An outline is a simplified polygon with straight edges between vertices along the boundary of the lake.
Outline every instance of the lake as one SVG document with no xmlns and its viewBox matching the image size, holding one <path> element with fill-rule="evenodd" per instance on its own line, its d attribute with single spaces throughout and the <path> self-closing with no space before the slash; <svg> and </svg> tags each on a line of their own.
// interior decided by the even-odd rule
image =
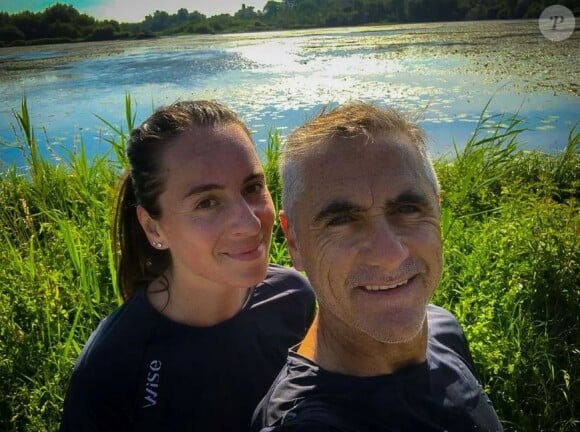
<svg viewBox="0 0 580 432">
<path fill-rule="evenodd" d="M 6 48 L 0 48 L 0 141 L 0 160 L 5 164 L 22 161 L 15 136 L 13 111 L 19 109 L 22 97 L 26 96 L 36 135 L 45 155 L 62 147 L 75 148 L 81 140 L 92 155 L 108 150 L 106 139 L 112 133 L 97 115 L 118 126 L 124 125 L 124 98 L 127 91 L 134 101 L 137 122 L 144 120 L 156 106 L 180 99 L 214 99 L 226 103 L 239 113 L 249 126 L 259 147 L 263 148 L 270 130 L 277 129 L 283 136 L 319 111 L 326 104 L 334 105 L 350 100 L 365 100 L 395 107 L 416 116 L 428 135 L 430 152 L 436 156 L 450 153 L 455 143 L 460 148 L 472 133 L 483 109 L 489 103 L 487 114 L 519 113 L 527 130 L 521 137 L 525 148 L 554 152 L 564 148 L 570 130 L 580 119 L 580 47 L 578 31 L 565 41 L 553 42 L 543 37 L 536 20 L 416 24 L 219 35 L 192 35 L 136 41 L 121 41 Z"/>
</svg>

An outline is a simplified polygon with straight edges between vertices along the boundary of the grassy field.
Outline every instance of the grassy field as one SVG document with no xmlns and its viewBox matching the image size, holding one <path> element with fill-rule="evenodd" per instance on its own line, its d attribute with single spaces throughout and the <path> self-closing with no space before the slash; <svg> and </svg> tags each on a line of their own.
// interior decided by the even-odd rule
<svg viewBox="0 0 580 432">
<path fill-rule="evenodd" d="M 576 431 L 580 421 L 580 246 L 580 214 L 578 206 L 580 179 L 580 133 L 572 128 L 565 152 L 551 155 L 519 149 L 520 122 L 514 117 L 486 116 L 485 111 L 470 140 L 450 158 L 436 161 L 436 168 L 442 184 L 445 273 L 434 302 L 454 311 L 463 325 L 485 387 L 508 431 Z M 15 119 L 27 165 L 26 173 L 12 168 L 0 172 L 0 400 L 0 431 L 57 431 L 64 391 L 74 362 L 88 336 L 100 320 L 121 303 L 115 284 L 114 256 L 110 238 L 112 199 L 125 160 L 123 154 L 127 131 L 134 127 L 131 100 L 126 96 L 126 125 L 107 125 L 118 133 L 110 140 L 111 152 L 89 160 L 82 145 L 59 163 L 40 157 L 25 101 Z M 270 188 L 277 206 L 281 192 L 275 162 L 280 144 L 277 135 L 272 135 L 264 159 Z M 281 232 L 277 226 L 270 257 L 274 263 L 290 264 Z"/>
</svg>

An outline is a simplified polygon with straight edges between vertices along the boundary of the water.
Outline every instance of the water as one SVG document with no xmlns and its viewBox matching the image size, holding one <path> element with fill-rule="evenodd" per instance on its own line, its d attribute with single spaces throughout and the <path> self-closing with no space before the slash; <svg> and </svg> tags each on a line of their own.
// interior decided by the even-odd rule
<svg viewBox="0 0 580 432">
<path fill-rule="evenodd" d="M 528 129 L 522 136 L 524 146 L 552 152 L 564 149 L 570 128 L 579 121 L 579 47 L 577 34 L 567 41 L 555 43 L 544 39 L 534 21 L 505 22 L 448 23 L 207 36 L 184 36 L 144 41 L 93 43 L 0 49 L 0 138 L 5 146 L 17 145 L 12 111 L 19 109 L 21 98 L 25 95 L 43 153 L 57 152 L 62 147 L 73 149 L 82 141 L 91 155 L 106 152 L 109 146 L 105 139 L 113 134 L 97 115 L 120 127 L 124 124 L 124 94 L 128 91 L 136 104 L 136 119 L 138 123 L 146 118 L 156 106 L 180 99 L 199 98 L 216 99 L 234 108 L 248 124 L 259 147 L 263 148 L 270 130 L 277 129 L 283 136 L 319 111 L 326 104 L 334 105 L 350 100 L 364 100 L 392 106 L 417 115 L 429 138 L 429 148 L 435 156 L 449 153 L 455 144 L 460 148 L 471 134 L 484 107 L 489 103 L 488 114 L 519 113 Z M 3 163 L 23 162 L 19 150 L 3 148 L 0 153 Z"/>
</svg>

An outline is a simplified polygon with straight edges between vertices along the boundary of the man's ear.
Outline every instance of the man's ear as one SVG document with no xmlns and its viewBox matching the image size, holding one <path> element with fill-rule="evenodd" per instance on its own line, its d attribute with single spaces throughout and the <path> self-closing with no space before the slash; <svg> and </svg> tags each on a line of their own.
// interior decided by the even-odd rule
<svg viewBox="0 0 580 432">
<path fill-rule="evenodd" d="M 290 225 L 288 219 L 286 218 L 284 210 L 279 210 L 279 217 L 281 226 L 287 240 L 287 244 L 294 268 L 300 271 L 304 270 L 302 259 L 300 252 L 297 246 L 297 241 L 294 233 L 295 231 Z"/>
<path fill-rule="evenodd" d="M 162 232 L 159 225 L 158 221 L 151 217 L 147 210 L 141 206 L 137 206 L 136 211 L 138 220 L 150 243 L 154 248 L 159 249 L 167 249 L 169 246 L 165 240 L 164 236 L 160 233 Z"/>
</svg>

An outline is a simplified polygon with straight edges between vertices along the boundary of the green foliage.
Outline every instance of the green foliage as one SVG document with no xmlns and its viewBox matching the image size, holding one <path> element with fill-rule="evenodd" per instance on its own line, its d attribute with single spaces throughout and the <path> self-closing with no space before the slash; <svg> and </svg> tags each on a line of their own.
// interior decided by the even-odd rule
<svg viewBox="0 0 580 432">
<path fill-rule="evenodd" d="M 579 215 L 578 206 L 580 178 L 580 135 L 573 127 L 565 152 L 553 155 L 519 150 L 517 143 L 521 123 L 516 117 L 488 116 L 484 112 L 471 140 L 449 160 L 441 159 L 435 164 L 443 189 L 442 203 L 445 259 L 444 276 L 434 301 L 454 311 L 465 329 L 483 383 L 508 431 L 576 431 L 580 417 L 580 327 Z M 136 125 L 131 97 L 125 97 L 125 124 L 119 127 L 102 119 L 114 133 L 110 153 L 89 160 L 82 145 L 59 162 L 41 157 L 25 100 L 15 116 L 19 133 L 18 139 L 28 167 L 24 173 L 12 167 L 0 173 L 0 277 L 0 395 L 0 431 L 56 431 L 65 391 L 74 361 L 97 322 L 119 305 L 109 231 L 115 189 L 120 171 L 127 165 L 124 153 L 128 132 Z M 281 142 L 273 131 L 262 158 L 269 188 L 278 211 L 281 191 L 277 165 Z M 286 265 L 291 264 L 280 227 L 275 225 L 270 260 Z"/>
<path fill-rule="evenodd" d="M 266 181 L 274 203 L 276 215 L 279 213 L 282 195 L 282 187 L 280 175 L 278 167 L 278 160 L 281 144 L 279 136 L 276 132 L 270 130 L 268 142 L 265 152 L 262 159 L 266 176 Z M 286 241 L 277 215 L 276 222 L 273 229 L 270 256 L 271 261 L 283 265 L 291 265 L 291 261 L 287 249 Z"/>
<path fill-rule="evenodd" d="M 350 26 L 374 23 L 443 21 L 495 19 L 537 18 L 543 9 L 554 2 L 547 0 L 526 1 L 502 0 L 349 0 L 289 0 L 279 1 L 269 0 L 261 11 L 241 3 L 241 9 L 232 15 L 223 14 L 207 17 L 197 11 L 190 12 L 182 7 L 173 14 L 158 9 L 139 23 L 123 23 L 107 20 L 100 22 L 84 14 L 80 14 L 73 6 L 57 3 L 40 13 L 34 13 L 27 11 L 12 15 L 4 14 L 0 16 L 0 44 L 8 45 L 90 40 L 106 40 L 132 37 L 136 38 L 187 33 L 198 34 L 228 33 L 277 29 L 289 29 L 319 27 Z M 573 10 L 578 7 L 574 0 L 565 0 L 558 3 Z"/>
<path fill-rule="evenodd" d="M 0 401 L 0 431 L 53 431 L 57 429 L 64 391 L 75 359 L 83 342 L 102 317 L 120 302 L 113 288 L 114 278 L 109 241 L 109 212 L 113 189 L 117 176 L 105 155 L 88 161 L 82 142 L 77 152 L 71 152 L 60 162 L 43 159 L 39 155 L 33 127 L 30 122 L 26 100 L 16 115 L 21 133 L 20 146 L 27 163 L 27 171 L 23 173 L 13 167 L 0 173 L 0 237 L 4 246 L 0 250 L 0 392 L 3 396 Z"/>
<path fill-rule="evenodd" d="M 7 42 L 11 42 L 25 39 L 25 35 L 19 28 L 14 25 L 0 25 L 0 40 Z"/>
<path fill-rule="evenodd" d="M 520 151 L 517 146 L 519 120 L 513 117 L 482 117 L 474 136 L 452 161 L 440 160 L 436 165 L 443 192 L 443 228 L 445 235 L 445 272 L 435 300 L 457 314 L 471 343 L 471 349 L 487 390 L 508 431 L 576 431 L 580 420 L 580 374 L 575 366 L 580 360 L 580 239 L 578 232 L 580 217 L 578 206 L 580 179 L 580 135 L 573 127 L 566 151 L 556 155 Z"/>
</svg>

